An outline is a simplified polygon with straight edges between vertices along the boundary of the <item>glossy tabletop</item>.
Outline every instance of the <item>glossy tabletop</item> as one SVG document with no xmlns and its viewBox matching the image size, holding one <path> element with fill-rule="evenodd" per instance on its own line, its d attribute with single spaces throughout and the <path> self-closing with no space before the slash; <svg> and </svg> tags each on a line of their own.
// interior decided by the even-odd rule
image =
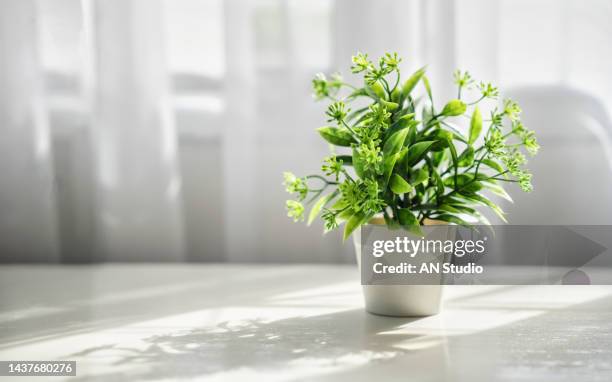
<svg viewBox="0 0 612 382">
<path fill-rule="evenodd" d="M 269 381 L 408 381 L 608 381 L 612 380 L 612 286 L 445 286 L 445 301 L 441 315 L 423 318 L 388 318 L 365 313 L 356 266 L 322 265 L 184 265 L 161 264 L 108 265 L 34 266 L 20 265 L 0 267 L 0 360 L 77 360 L 77 377 L 49 377 L 54 381 L 138 381 L 142 380 Z"/>
</svg>

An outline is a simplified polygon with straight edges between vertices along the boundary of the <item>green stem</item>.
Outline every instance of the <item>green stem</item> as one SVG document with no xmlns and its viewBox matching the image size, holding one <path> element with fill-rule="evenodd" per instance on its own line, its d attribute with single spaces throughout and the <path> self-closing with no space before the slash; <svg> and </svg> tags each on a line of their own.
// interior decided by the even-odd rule
<svg viewBox="0 0 612 382">
<path fill-rule="evenodd" d="M 466 104 L 469 106 L 476 104 L 483 100 L 486 97 L 482 96 L 479 99 L 473 102 Z"/>
<path fill-rule="evenodd" d="M 348 129 L 353 136 L 353 137 L 358 143 L 362 143 L 361 142 L 358 136 L 354 130 L 343 120 L 342 119 L 342 124 Z"/>
<path fill-rule="evenodd" d="M 396 81 L 392 90 L 391 89 L 391 93 L 396 90 L 397 87 L 400 81 L 400 74 L 399 70 L 396 69 L 396 73 L 397 75 L 396 77 Z"/>
</svg>

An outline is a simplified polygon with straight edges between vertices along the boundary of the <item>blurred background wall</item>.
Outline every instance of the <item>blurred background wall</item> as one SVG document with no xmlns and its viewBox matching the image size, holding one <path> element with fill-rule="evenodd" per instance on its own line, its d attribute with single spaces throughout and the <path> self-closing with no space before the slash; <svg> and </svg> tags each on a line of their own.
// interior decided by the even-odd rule
<svg viewBox="0 0 612 382">
<path fill-rule="evenodd" d="M 320 223 L 310 228 L 292 223 L 285 215 L 281 172 L 290 169 L 299 174 L 317 170 L 328 148 L 313 130 L 324 123 L 324 105 L 312 101 L 309 82 L 316 72 L 348 71 L 351 55 L 360 50 L 375 56 L 394 50 L 404 57 L 404 71 L 427 65 L 437 99 L 452 98 L 451 75 L 455 68 L 469 69 L 475 78 L 497 82 L 505 93 L 523 104 L 525 124 L 538 133 L 543 151 L 533 162 L 535 192 L 529 195 L 514 191 L 518 203 L 505 206 L 513 224 L 612 224 L 612 23 L 612 2 L 603 0 L 49 0 L 0 0 L 0 262 L 181 261 L 353 262 L 352 246 L 343 244 L 338 233 L 323 235 Z"/>
</svg>

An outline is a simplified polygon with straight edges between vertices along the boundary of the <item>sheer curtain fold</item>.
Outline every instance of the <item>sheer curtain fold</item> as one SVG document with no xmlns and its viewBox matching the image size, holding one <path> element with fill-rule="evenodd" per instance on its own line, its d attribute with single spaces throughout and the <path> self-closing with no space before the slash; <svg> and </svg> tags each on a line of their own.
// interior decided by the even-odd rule
<svg viewBox="0 0 612 382">
<path fill-rule="evenodd" d="M 553 113 L 555 104 L 536 91 L 525 96 L 521 89 L 554 89 L 555 97 L 582 92 L 590 102 L 612 113 L 612 54 L 611 3 L 606 0 L 513 0 L 64 0 L 53 4 L 81 23 L 83 53 L 63 40 L 79 28 L 67 29 L 57 11 L 51 24 L 61 30 L 39 37 L 40 0 L 4 0 L 0 5 L 0 261 L 61 259 L 59 253 L 70 247 L 70 260 L 151 261 L 352 261 L 351 246 L 342 246 L 337 232 L 322 236 L 319 221 L 310 229 L 292 223 L 285 217 L 282 172 L 290 169 L 302 175 L 320 170 L 320 159 L 330 151 L 313 130 L 325 124 L 324 104 L 312 102 L 309 86 L 314 73 L 343 71 L 347 80 L 360 81 L 349 73 L 350 56 L 361 50 L 375 59 L 389 50 L 401 54 L 404 73 L 426 65 L 437 103 L 457 96 L 451 73 L 457 68 L 469 70 L 476 79 L 498 83 L 509 95 L 526 98 L 525 109 Z M 537 133 L 570 128 L 566 124 L 546 125 L 527 111 L 524 118 Z M 536 175 L 544 190 L 553 190 L 554 179 L 543 170 Z M 72 151 L 65 153 L 53 138 L 70 134 Z M 49 121 L 45 105 L 62 106 L 62 117 Z M 534 200 L 527 197 L 514 207 L 538 211 Z M 52 53 L 52 66 L 41 68 L 40 51 Z M 593 139 L 584 152 L 601 150 L 602 140 Z M 80 87 L 71 103 L 64 88 Z M 563 152 L 552 139 L 549 152 Z M 207 27 L 198 24 L 199 15 L 206 15 Z M 50 83 L 60 87 L 49 93 Z M 210 155 L 198 155 L 203 150 L 211 150 Z M 86 235 L 72 233 L 82 228 Z"/>
<path fill-rule="evenodd" d="M 96 196 L 97 257 L 109 261 L 184 261 L 184 241 L 181 211 L 181 182 L 177 167 L 176 131 L 170 109 L 168 78 L 163 41 L 163 11 L 159 0 L 93 0 L 85 2 L 89 42 L 91 85 L 89 97 L 91 104 L 91 128 L 95 168 Z"/>
<path fill-rule="evenodd" d="M 39 55 L 37 6 L 35 0 L 6 0 L 1 3 L 0 18 L 0 201 L 0 259 L 11 261 L 57 261 L 59 254 L 54 186 L 52 172 L 52 156 L 47 114 L 43 92 L 43 78 Z"/>
</svg>

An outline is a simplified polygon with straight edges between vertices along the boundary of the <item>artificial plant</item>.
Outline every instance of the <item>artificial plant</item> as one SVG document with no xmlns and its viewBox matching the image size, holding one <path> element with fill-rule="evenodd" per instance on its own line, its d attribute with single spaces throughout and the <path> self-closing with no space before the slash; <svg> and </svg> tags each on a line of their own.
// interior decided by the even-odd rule
<svg viewBox="0 0 612 382">
<path fill-rule="evenodd" d="M 501 184 L 516 181 L 524 192 L 532 191 L 531 174 L 524 168 L 526 158 L 522 151 L 535 155 L 539 148 L 534 134 L 520 122 L 521 108 L 509 98 L 498 102 L 499 90 L 490 83 L 475 83 L 468 72 L 454 71 L 454 81 L 457 86 L 457 98 L 442 104 L 435 103 L 425 68 L 419 69 L 404 81 L 400 80 L 399 55 L 387 53 L 374 64 L 365 53 L 352 56 L 351 72 L 363 77 L 363 86 L 356 87 L 344 81 L 338 73 L 328 78 L 318 73 L 312 82 L 315 99 L 329 101 L 326 113 L 329 126 L 319 128 L 318 132 L 331 146 L 332 154 L 324 159 L 320 174 L 298 177 L 288 171 L 284 175 L 284 186 L 296 198 L 286 202 L 289 217 L 297 221 L 305 219 L 305 204 L 313 203 L 308 215 L 308 225 L 321 214 L 327 232 L 344 223 L 344 239 L 376 215 L 382 215 L 388 227 L 393 229 L 402 227 L 412 232 L 420 232 L 420 227 L 428 218 L 466 226 L 490 223 L 475 207 L 484 206 L 491 209 L 505 222 L 504 212 L 488 196 L 490 192 L 512 201 Z M 489 119 L 482 117 L 488 111 Z"/>
</svg>

